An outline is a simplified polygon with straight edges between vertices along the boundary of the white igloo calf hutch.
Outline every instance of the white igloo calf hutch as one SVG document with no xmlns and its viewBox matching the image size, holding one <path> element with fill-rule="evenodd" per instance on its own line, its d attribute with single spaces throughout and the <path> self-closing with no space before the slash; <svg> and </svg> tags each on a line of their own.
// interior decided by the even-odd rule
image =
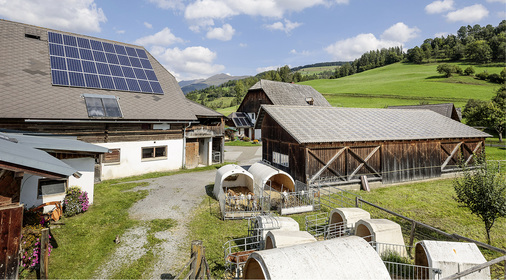
<svg viewBox="0 0 506 280">
<path fill-rule="evenodd" d="M 374 247 L 380 256 L 390 253 L 395 253 L 402 257 L 408 257 L 400 225 L 388 219 L 362 219 L 355 223 L 355 235 L 363 238 Z"/>
<path fill-rule="evenodd" d="M 268 231 L 284 231 L 293 232 L 300 231 L 300 227 L 297 221 L 292 218 L 288 217 L 284 217 L 268 215 L 259 215 L 254 218 L 250 220 L 249 227 L 248 225 L 249 236 L 256 236 L 260 244 L 259 249 L 261 250 L 265 248 L 265 242 Z"/>
<path fill-rule="evenodd" d="M 248 170 L 254 177 L 255 192 L 268 199 L 271 210 L 277 210 L 282 215 L 312 211 L 313 211 L 314 207 L 308 190 L 297 190 L 295 182 L 289 174 L 264 162 L 258 162 L 250 166 Z"/>
<path fill-rule="evenodd" d="M 237 219 L 249 217 L 259 214 L 258 196 L 254 193 L 254 179 L 253 175 L 240 166 L 234 164 L 230 164 L 222 167 L 217 170 L 213 192 L 214 195 L 219 202 L 222 215 L 224 219 Z"/>
<path fill-rule="evenodd" d="M 381 259 L 371 246 L 364 239 L 354 236 L 351 236 L 323 241 L 314 242 L 297 245 L 254 252 L 250 255 L 243 270 L 243 275 L 244 279 L 346 279 L 391 279 L 389 274 L 384 264 Z"/>
<path fill-rule="evenodd" d="M 306 231 L 292 231 L 274 230 L 268 232 L 265 239 L 265 250 L 269 249 L 278 248 L 308 243 L 315 242 L 317 241 L 315 237 Z"/>
<path fill-rule="evenodd" d="M 415 245 L 415 264 L 421 266 L 433 267 L 441 270 L 441 274 L 438 278 L 443 278 L 468 269 L 480 264 L 487 262 L 476 244 L 472 243 L 457 242 L 437 241 L 424 240 L 419 242 Z M 491 279 L 489 266 L 478 271 L 461 278 L 459 279 Z M 433 275 L 425 275 L 425 278 L 430 279 L 434 279 Z"/>
<path fill-rule="evenodd" d="M 360 208 L 351 207 L 349 208 L 336 208 L 331 211 L 329 215 L 328 228 L 326 234 L 326 239 L 336 238 L 345 235 L 355 234 L 355 225 L 359 220 L 364 219 L 370 219 L 370 213 Z"/>
</svg>

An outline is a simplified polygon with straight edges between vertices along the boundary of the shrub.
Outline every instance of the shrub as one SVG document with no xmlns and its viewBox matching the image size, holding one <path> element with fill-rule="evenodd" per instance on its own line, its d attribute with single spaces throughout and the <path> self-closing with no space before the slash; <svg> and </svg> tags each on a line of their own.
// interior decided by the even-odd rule
<svg viewBox="0 0 506 280">
<path fill-rule="evenodd" d="M 504 81 L 499 74 L 494 73 L 489 75 L 488 76 L 488 80 L 493 83 L 497 83 L 500 84 L 504 82 Z"/>
<path fill-rule="evenodd" d="M 455 73 L 460 74 L 458 75 L 463 75 L 463 71 L 461 67 L 457 66 L 454 66 L 454 69 Z"/>
<path fill-rule="evenodd" d="M 40 244 L 41 231 L 44 227 L 40 224 L 35 225 L 28 225 L 24 226 L 22 230 L 21 243 L 21 257 L 19 265 L 22 273 L 25 270 L 33 271 L 39 264 L 40 257 L 41 251 Z M 48 245 L 48 255 L 49 257 L 53 248 L 50 242 Z M 51 239 L 51 235 L 49 235 L 49 239 Z"/>
<path fill-rule="evenodd" d="M 242 140 L 243 141 L 249 142 L 250 140 L 250 138 L 248 137 L 243 137 Z"/>
<path fill-rule="evenodd" d="M 468 76 L 470 76 L 474 74 L 475 72 L 474 68 L 471 66 L 467 67 L 464 71 L 464 74 Z"/>
<path fill-rule="evenodd" d="M 87 211 L 89 206 L 89 201 L 87 192 L 82 191 L 79 187 L 73 186 L 68 189 L 64 200 L 63 207 L 65 217 L 70 217 L 83 212 Z"/>
<path fill-rule="evenodd" d="M 481 80 L 487 80 L 488 76 L 489 75 L 487 71 L 483 71 L 485 72 L 479 73 L 475 75 L 476 77 L 477 78 Z"/>
</svg>

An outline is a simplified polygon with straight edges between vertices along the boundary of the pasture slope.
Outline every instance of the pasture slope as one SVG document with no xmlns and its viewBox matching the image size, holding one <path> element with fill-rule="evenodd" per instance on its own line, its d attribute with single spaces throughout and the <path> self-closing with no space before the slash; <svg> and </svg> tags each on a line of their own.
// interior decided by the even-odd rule
<svg viewBox="0 0 506 280">
<path fill-rule="evenodd" d="M 382 108 L 394 105 L 417 105 L 421 103 L 454 103 L 456 107 L 463 107 L 469 98 L 477 99 L 490 100 L 494 95 L 499 85 L 476 79 L 470 76 L 463 76 L 455 75 L 450 78 L 445 78 L 435 70 L 440 63 L 432 63 L 419 65 L 406 63 L 396 63 L 349 76 L 337 79 L 313 80 L 300 83 L 310 85 L 325 96 L 333 106 L 342 107 Z M 505 65 L 489 66 L 472 65 L 476 73 L 486 71 L 490 74 L 499 73 Z M 464 69 L 471 65 L 464 63 L 451 63 L 459 66 Z"/>
</svg>

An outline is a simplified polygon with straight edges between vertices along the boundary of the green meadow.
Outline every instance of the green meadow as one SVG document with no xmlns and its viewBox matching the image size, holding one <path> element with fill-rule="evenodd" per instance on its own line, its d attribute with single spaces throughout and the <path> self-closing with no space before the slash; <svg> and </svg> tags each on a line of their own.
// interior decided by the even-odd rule
<svg viewBox="0 0 506 280">
<path fill-rule="evenodd" d="M 300 83 L 311 86 L 324 95 L 333 106 L 347 107 L 382 108 L 387 106 L 444 103 L 454 103 L 456 107 L 463 107 L 470 98 L 488 100 L 493 97 L 500 85 L 479 80 L 471 76 L 463 76 L 455 75 L 450 78 L 445 78 L 435 70 L 440 63 L 432 63 L 419 65 L 406 63 L 397 63 L 337 79 L 312 80 Z M 473 65 L 476 74 L 486 71 L 490 74 L 495 73 L 499 74 L 505 65 L 493 65 L 489 66 Z M 464 63 L 450 63 L 455 64 L 464 69 L 471 65 Z"/>
</svg>

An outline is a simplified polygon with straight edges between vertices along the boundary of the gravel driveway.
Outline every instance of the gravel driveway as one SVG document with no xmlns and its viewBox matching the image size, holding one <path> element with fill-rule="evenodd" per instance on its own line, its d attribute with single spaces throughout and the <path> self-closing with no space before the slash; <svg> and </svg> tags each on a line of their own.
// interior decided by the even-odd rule
<svg viewBox="0 0 506 280">
<path fill-rule="evenodd" d="M 170 218 L 177 221 L 177 226 L 169 230 L 156 233 L 155 237 L 164 240 L 153 250 L 158 261 L 153 268 L 151 274 L 143 276 L 147 278 L 160 279 L 173 278 L 180 271 L 176 271 L 189 259 L 190 240 L 188 238 L 188 224 L 193 213 L 193 209 L 202 202 L 206 195 L 205 186 L 214 183 L 216 170 L 208 171 L 187 173 L 145 180 L 150 185 L 136 188 L 130 191 L 149 190 L 148 196 L 135 204 L 129 210 L 130 217 L 137 220 L 145 221 Z M 95 278 L 111 278 L 121 267 L 137 260 L 148 251 L 143 247 L 147 242 L 146 235 L 147 227 L 139 226 L 128 230 L 120 237 L 121 242 L 111 258 L 95 272 Z M 226 146 L 225 161 L 236 161 L 239 165 L 247 166 L 261 159 L 261 147 L 234 147 Z"/>
</svg>

